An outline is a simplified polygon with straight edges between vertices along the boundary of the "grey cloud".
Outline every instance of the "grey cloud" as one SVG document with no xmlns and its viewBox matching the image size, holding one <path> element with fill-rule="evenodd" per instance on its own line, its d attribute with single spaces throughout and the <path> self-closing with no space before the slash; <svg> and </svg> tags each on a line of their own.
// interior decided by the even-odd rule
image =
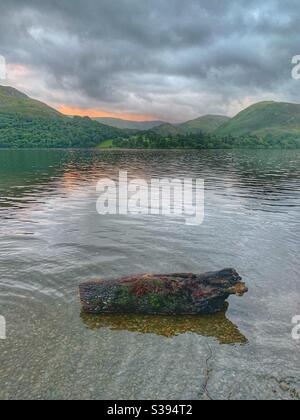
<svg viewBox="0 0 300 420">
<path fill-rule="evenodd" d="M 0 18 L 0 53 L 7 56 L 8 61 L 31 66 L 50 91 L 59 91 L 67 104 L 75 106 L 97 106 L 111 112 L 150 114 L 165 119 L 182 120 L 195 117 L 207 111 L 228 113 L 231 103 L 236 101 L 242 103 L 246 97 L 264 98 L 270 92 L 279 99 L 296 100 L 300 87 L 290 77 L 292 55 L 300 53 L 300 34 L 298 28 L 300 9 L 298 1 L 259 0 L 170 0 L 166 1 L 154 0 L 50 0 L 46 1 L 36 0 L 21 1 L 13 0 L 1 0 L 2 11 Z"/>
</svg>

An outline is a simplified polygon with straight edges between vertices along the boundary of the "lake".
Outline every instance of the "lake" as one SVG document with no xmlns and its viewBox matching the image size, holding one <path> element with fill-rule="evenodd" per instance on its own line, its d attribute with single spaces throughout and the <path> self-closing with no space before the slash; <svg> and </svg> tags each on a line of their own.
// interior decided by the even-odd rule
<svg viewBox="0 0 300 420">
<path fill-rule="evenodd" d="M 18 150 L 1 150 L 0 155 L 0 314 L 6 318 L 7 340 L 0 340 L 0 399 L 300 399 L 300 342 L 292 338 L 292 318 L 300 313 L 299 211 L 300 207 L 300 151 L 240 151 L 234 150 L 200 151 Z M 235 267 L 249 287 L 249 293 L 242 298 L 232 297 L 222 313 L 205 317 L 88 316 L 81 313 L 78 291 L 79 283 L 87 280 L 113 278 L 139 273 L 202 272 L 226 268 Z M 132 216 L 99 215 L 96 210 L 96 185 L 100 178 L 117 178 L 120 170 L 127 170 L 131 178 L 201 178 L 205 180 L 205 217 L 203 225 L 187 225 L 180 219 L 161 216 L 136 215 Z"/>
</svg>

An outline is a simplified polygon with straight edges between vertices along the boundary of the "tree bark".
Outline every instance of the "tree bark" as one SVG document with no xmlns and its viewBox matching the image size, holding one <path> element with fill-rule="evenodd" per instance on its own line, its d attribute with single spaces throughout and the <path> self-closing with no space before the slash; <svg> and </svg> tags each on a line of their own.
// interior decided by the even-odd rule
<svg viewBox="0 0 300 420">
<path fill-rule="evenodd" d="M 90 314 L 103 314 L 107 313 L 130 314 L 128 313 L 163 315 L 177 315 L 212 314 L 221 311 L 227 298 L 231 295 L 243 296 L 248 290 L 238 273 L 233 269 L 225 269 L 220 271 L 201 274 L 173 274 L 161 275 L 147 274 L 123 278 L 116 280 L 105 280 L 80 284 L 80 295 L 83 311 Z"/>
</svg>

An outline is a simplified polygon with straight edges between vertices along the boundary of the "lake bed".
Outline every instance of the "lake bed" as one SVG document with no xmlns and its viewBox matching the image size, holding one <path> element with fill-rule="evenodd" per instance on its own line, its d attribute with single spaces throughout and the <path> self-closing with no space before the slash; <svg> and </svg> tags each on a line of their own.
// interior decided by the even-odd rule
<svg viewBox="0 0 300 420">
<path fill-rule="evenodd" d="M 268 150 L 249 151 L 227 150 L 194 151 L 186 150 L 167 151 L 77 150 L 0 150 L 0 313 L 7 321 L 7 340 L 0 340 L 0 399 L 300 399 L 300 342 L 292 339 L 292 318 L 300 313 L 299 260 L 300 152 Z M 232 297 L 223 312 L 213 317 L 161 317 L 133 316 L 96 318 L 81 314 L 77 285 L 83 281 L 114 278 L 140 273 L 203 272 L 217 270 L 233 266 L 249 286 L 249 293 L 242 298 Z M 205 180 L 205 218 L 202 225 L 187 225 L 182 220 L 160 216 L 98 215 L 96 208 L 97 197 L 96 186 L 100 178 L 117 179 L 120 170 L 127 171 L 132 179 L 173 178 L 200 178 Z"/>
</svg>

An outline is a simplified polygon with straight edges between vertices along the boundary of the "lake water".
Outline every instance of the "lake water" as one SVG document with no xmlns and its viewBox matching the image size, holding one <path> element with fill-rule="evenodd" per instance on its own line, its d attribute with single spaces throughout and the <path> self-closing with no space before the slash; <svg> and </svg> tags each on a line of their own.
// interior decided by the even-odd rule
<svg viewBox="0 0 300 420">
<path fill-rule="evenodd" d="M 300 207 L 300 151 L 14 151 L 2 150 L 0 154 L 0 315 L 5 316 L 7 324 L 7 340 L 0 340 L 0 399 L 261 399 L 300 399 L 300 342 L 292 339 L 292 318 L 300 313 L 299 211 Z M 113 278 L 137 273 L 202 272 L 232 267 L 237 269 L 249 286 L 249 293 L 242 298 L 230 297 L 227 311 L 212 317 L 89 317 L 81 314 L 77 285 L 83 281 L 102 278 Z M 120 169 L 127 170 L 132 178 L 205 178 L 205 222 L 198 226 L 187 225 L 178 219 L 155 216 L 100 216 L 96 211 L 96 183 L 102 177 L 117 178 Z"/>
</svg>

